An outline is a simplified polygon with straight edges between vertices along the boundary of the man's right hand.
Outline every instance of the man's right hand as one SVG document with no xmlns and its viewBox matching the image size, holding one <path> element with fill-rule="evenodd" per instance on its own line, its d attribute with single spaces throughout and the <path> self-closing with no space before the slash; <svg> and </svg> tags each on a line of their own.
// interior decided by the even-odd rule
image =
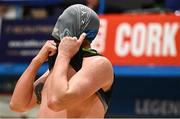
<svg viewBox="0 0 180 119">
<path fill-rule="evenodd" d="M 53 56 L 57 51 L 56 43 L 52 40 L 48 40 L 44 45 L 36 56 L 35 58 L 36 60 L 37 61 L 42 64 L 43 63 L 48 60 L 48 56 Z"/>
</svg>

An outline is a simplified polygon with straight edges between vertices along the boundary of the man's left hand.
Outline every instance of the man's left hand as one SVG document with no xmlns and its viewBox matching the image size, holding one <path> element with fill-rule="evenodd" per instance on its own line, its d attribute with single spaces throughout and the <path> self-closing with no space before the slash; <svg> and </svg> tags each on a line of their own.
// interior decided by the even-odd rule
<svg viewBox="0 0 180 119">
<path fill-rule="evenodd" d="M 78 52 L 80 47 L 86 36 L 85 32 L 84 34 L 83 32 L 78 40 L 77 37 L 64 37 L 61 41 L 58 48 L 58 55 L 64 56 L 70 58 L 70 59 Z"/>
</svg>

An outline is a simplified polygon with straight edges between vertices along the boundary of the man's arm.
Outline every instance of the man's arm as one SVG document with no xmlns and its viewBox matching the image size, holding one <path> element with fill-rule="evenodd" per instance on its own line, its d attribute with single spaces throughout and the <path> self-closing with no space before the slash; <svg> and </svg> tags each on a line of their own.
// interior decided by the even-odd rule
<svg viewBox="0 0 180 119">
<path fill-rule="evenodd" d="M 57 111 L 65 109 L 85 100 L 96 92 L 101 88 L 108 84 L 108 83 L 112 83 L 113 79 L 113 70 L 110 61 L 103 57 L 99 56 L 94 56 L 97 58 L 92 58 L 92 60 L 88 59 L 85 58 L 83 62 L 82 69 L 75 74 L 68 82 L 67 75 L 68 68 L 70 60 L 66 57 L 62 56 L 59 56 L 57 60 L 56 65 L 52 73 L 50 90 L 48 90 L 48 105 L 52 110 Z"/>
<path fill-rule="evenodd" d="M 22 112 L 23 112 L 31 108 L 35 105 L 36 102 L 34 93 L 33 92 L 33 86 L 36 74 L 38 70 L 41 65 L 41 64 L 36 61 L 36 59 L 33 59 L 32 61 L 26 70 L 22 75 L 18 81 L 17 83 L 11 99 L 10 106 L 10 107 L 13 111 Z M 43 80 L 46 74 L 47 76 L 47 72 L 42 78 L 41 76 L 41 80 L 43 77 Z"/>
<path fill-rule="evenodd" d="M 45 81 L 48 75 L 48 72 L 47 72 L 38 80 L 34 83 L 35 77 L 37 73 L 38 70 L 43 63 L 47 60 L 49 55 L 53 55 L 56 53 L 56 49 L 58 49 L 54 46 L 57 45 L 52 41 L 47 41 L 43 47 L 41 49 L 37 55 L 31 62 L 30 64 L 20 78 L 17 83 L 10 102 L 10 107 L 13 111 L 22 112 L 23 112 L 31 108 L 35 105 L 36 101 L 36 98 L 33 90 L 34 88 L 33 84 L 36 85 L 40 81 Z"/>
</svg>

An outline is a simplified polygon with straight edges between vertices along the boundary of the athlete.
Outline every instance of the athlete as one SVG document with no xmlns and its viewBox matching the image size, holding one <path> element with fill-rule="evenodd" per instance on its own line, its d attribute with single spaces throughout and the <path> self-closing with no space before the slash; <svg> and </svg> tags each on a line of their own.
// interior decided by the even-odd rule
<svg viewBox="0 0 180 119">
<path fill-rule="evenodd" d="M 68 7 L 58 19 L 56 24 L 52 33 L 54 40 L 48 40 L 44 45 L 39 52 L 33 59 L 25 71 L 19 79 L 17 83 L 10 102 L 10 107 L 13 111 L 20 112 L 24 112 L 32 109 L 35 105 L 39 105 L 38 117 L 44 117 L 83 118 L 95 117 L 102 118 L 104 117 L 108 107 L 110 94 L 111 92 L 114 76 L 111 62 L 106 58 L 99 54 L 94 50 L 90 48 L 90 44 L 97 34 L 99 27 L 99 21 L 98 17 L 94 11 L 87 7 L 83 5 L 78 4 Z M 49 68 L 39 79 L 35 80 L 36 75 L 38 70 L 43 63 L 48 60 Z"/>
</svg>

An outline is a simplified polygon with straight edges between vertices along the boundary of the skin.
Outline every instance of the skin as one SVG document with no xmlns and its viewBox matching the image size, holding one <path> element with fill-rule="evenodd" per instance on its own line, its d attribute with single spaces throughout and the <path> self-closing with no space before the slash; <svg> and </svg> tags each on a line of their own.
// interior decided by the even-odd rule
<svg viewBox="0 0 180 119">
<path fill-rule="evenodd" d="M 61 41 L 57 50 L 56 46 L 55 48 L 55 43 L 52 41 L 47 41 L 38 54 L 32 61 L 28 67 L 22 75 L 18 81 L 11 99 L 10 107 L 13 111 L 20 112 L 24 112 L 32 108 L 36 105 L 36 97 L 34 93 L 34 87 L 40 82 L 45 82 L 42 92 L 42 100 L 40 106 L 39 112 L 38 113 L 38 117 L 66 117 L 64 118 L 73 117 L 96 117 L 103 118 L 105 113 L 103 105 L 96 93 L 101 87 L 105 91 L 109 90 L 113 82 L 113 71 L 112 66 L 109 60 L 104 57 L 100 56 L 96 56 L 83 58 L 82 68 L 77 72 L 69 65 L 71 59 L 77 52 L 82 44 L 86 44 L 84 47 L 88 47 L 87 42 L 85 43 L 85 34 L 82 34 L 78 40 L 76 37 L 64 37 Z M 53 55 L 58 51 L 58 53 L 54 68 L 50 71 L 48 71 L 42 75 L 39 79 L 34 82 L 36 74 L 40 66 L 47 60 L 49 55 Z"/>
</svg>

